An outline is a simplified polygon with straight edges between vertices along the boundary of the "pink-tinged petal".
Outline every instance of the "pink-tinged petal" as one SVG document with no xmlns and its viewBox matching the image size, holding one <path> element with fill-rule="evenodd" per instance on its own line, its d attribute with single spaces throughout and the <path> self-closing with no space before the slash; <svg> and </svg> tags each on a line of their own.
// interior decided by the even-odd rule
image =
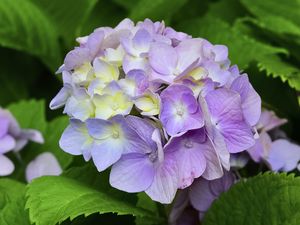
<svg viewBox="0 0 300 225">
<path fill-rule="evenodd" d="M 9 175 L 14 171 L 15 167 L 13 163 L 9 158 L 5 156 L 0 154 L 0 176 L 7 176 Z"/>
<path fill-rule="evenodd" d="M 172 75 L 173 72 L 176 67 L 178 59 L 176 50 L 172 47 L 166 44 L 162 43 L 153 43 L 150 48 L 149 53 L 149 61 L 152 68 L 158 73 L 167 76 Z"/>
<path fill-rule="evenodd" d="M 175 196 L 178 185 L 178 179 L 176 162 L 172 157 L 167 154 L 166 154 L 164 158 L 164 160 L 156 169 L 156 171 L 153 182 L 150 187 L 146 190 L 146 193 L 152 200 L 157 201 L 163 204 L 167 204 L 171 203 Z"/>
<path fill-rule="evenodd" d="M 16 145 L 16 143 L 15 139 L 11 136 L 7 134 L 7 135 L 4 136 L 0 138 L 0 154 L 2 154 L 14 149 Z"/>
<path fill-rule="evenodd" d="M 242 104 L 242 108 L 244 115 L 244 116 L 248 123 L 252 126 L 256 125 L 260 117 L 261 113 L 261 99 L 250 83 L 247 75 L 241 75 L 233 81 L 232 86 L 231 84 L 231 89 L 239 93 L 241 97 Z"/>
<path fill-rule="evenodd" d="M 124 143 L 120 142 L 121 141 L 116 141 L 112 139 L 106 139 L 108 140 L 94 142 L 91 148 L 91 153 L 93 161 L 97 168 L 99 172 L 103 171 L 109 167 L 120 159 L 124 151 Z"/>
<path fill-rule="evenodd" d="M 62 173 L 62 169 L 59 164 L 57 160 L 53 154 L 49 152 L 46 152 L 39 155 L 27 165 L 26 172 L 26 178 L 27 182 L 31 182 L 34 179 L 43 176 L 51 175 L 52 176 L 57 176 L 61 174 Z"/>
<path fill-rule="evenodd" d="M 298 164 L 300 160 L 300 146 L 283 139 L 281 139 L 274 141 L 271 145 L 270 151 L 266 161 L 270 164 L 272 170 L 275 171 L 283 171 L 288 172 L 293 170 L 296 169 Z"/>
<path fill-rule="evenodd" d="M 117 189 L 131 193 L 145 191 L 152 183 L 154 178 L 155 170 L 153 163 L 149 160 L 148 156 L 141 154 L 128 154 L 123 156 L 118 162 L 114 164 L 111 170 L 110 177 L 110 184 Z"/>
<path fill-rule="evenodd" d="M 238 152 L 243 151 L 253 146 L 255 143 L 251 128 L 244 119 L 242 110 L 241 105 L 241 100 L 239 95 L 235 92 L 222 88 L 212 91 L 207 94 L 205 98 L 207 102 L 214 126 L 218 129 L 224 138 L 226 144 L 230 153 L 234 153 Z"/>
<path fill-rule="evenodd" d="M 190 131 L 178 137 L 174 137 L 170 140 L 165 149 L 165 152 L 173 152 L 174 157 L 175 157 L 178 169 L 178 186 L 181 190 L 191 185 L 194 180 L 202 175 L 206 168 L 206 159 L 202 150 L 207 147 L 205 143 L 199 143 L 199 140 L 201 140 L 205 134 L 203 129 L 199 129 L 194 131 Z"/>
<path fill-rule="evenodd" d="M 188 68 L 189 66 L 202 57 L 202 39 L 198 38 L 199 39 L 188 39 L 184 40 L 175 48 L 178 55 L 178 59 L 177 68 L 178 69 L 182 72 Z"/>
<path fill-rule="evenodd" d="M 272 142 L 271 138 L 268 133 L 264 132 L 262 132 L 259 136 L 259 137 L 256 141 L 254 146 L 248 149 L 247 150 L 247 151 L 252 159 L 253 160 L 258 163 L 259 162 L 264 159 L 269 155 L 270 147 L 271 149 Z"/>
<path fill-rule="evenodd" d="M 70 119 L 70 124 L 64 131 L 59 142 L 59 145 L 64 151 L 73 155 L 79 155 L 83 154 L 83 150 L 84 151 L 90 147 L 93 141 L 93 140 L 88 133 L 87 129 L 85 124 L 79 120 L 75 119 Z"/>
<path fill-rule="evenodd" d="M 264 110 L 263 112 L 262 110 L 261 116 L 257 125 L 256 126 L 257 129 L 260 130 L 267 132 L 275 128 L 285 124 L 286 122 L 287 124 L 287 119 L 282 119 L 276 116 L 276 114 L 272 111 Z"/>
</svg>

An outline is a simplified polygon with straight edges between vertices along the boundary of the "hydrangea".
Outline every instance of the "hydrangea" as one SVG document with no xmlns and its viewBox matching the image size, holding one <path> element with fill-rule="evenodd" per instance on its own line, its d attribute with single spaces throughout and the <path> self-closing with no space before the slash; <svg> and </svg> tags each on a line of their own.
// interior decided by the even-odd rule
<svg viewBox="0 0 300 225">
<path fill-rule="evenodd" d="M 43 138 L 40 132 L 32 129 L 21 129 L 18 123 L 11 113 L 7 110 L 0 108 L 0 176 L 5 176 L 9 175 L 13 172 L 15 168 L 13 162 L 4 154 L 11 152 L 17 153 L 24 148 L 25 145 L 30 141 L 40 143 L 44 142 Z"/>
<path fill-rule="evenodd" d="M 70 124 L 61 136 L 60 145 L 63 150 L 73 155 L 82 155 L 86 161 L 92 160 L 100 172 L 111 167 L 110 184 L 114 187 L 129 192 L 138 192 L 145 191 L 153 200 L 169 204 L 175 196 L 177 189 L 183 189 L 191 186 L 194 180 L 198 178 L 212 180 L 222 177 L 225 171 L 230 170 L 230 154 L 242 152 L 250 148 L 255 144 L 254 127 L 260 118 L 261 100 L 249 81 L 247 74 L 241 74 L 235 64 L 231 67 L 227 47 L 222 45 L 214 45 L 202 38 L 195 38 L 166 26 L 163 22 L 153 22 L 149 19 L 135 24 L 130 19 L 126 19 L 114 28 L 107 27 L 97 28 L 92 34 L 77 39 L 79 46 L 70 51 L 66 56 L 63 64 L 58 71 L 63 76 L 63 87 L 50 103 L 51 110 L 64 106 L 64 113 L 70 116 Z"/>
<path fill-rule="evenodd" d="M 226 192 L 233 184 L 237 182 L 235 175 L 231 172 L 225 172 L 223 177 L 213 180 L 208 180 L 201 178 L 196 179 L 194 183 L 188 188 L 180 192 L 176 197 L 173 204 L 172 209 L 169 215 L 169 223 L 172 225 L 192 225 L 199 224 L 199 220 L 201 221 L 213 202 L 224 192 Z"/>
<path fill-rule="evenodd" d="M 276 171 L 283 171 L 288 172 L 293 170 L 299 168 L 300 154 L 300 146 L 288 140 L 285 133 L 279 129 L 280 126 L 285 124 L 288 120 L 279 118 L 276 115 L 273 111 L 264 110 L 261 115 L 260 119 L 256 126 L 259 136 L 256 141 L 255 145 L 247 150 L 251 158 L 256 162 L 264 162 L 268 165 L 271 170 Z"/>
</svg>

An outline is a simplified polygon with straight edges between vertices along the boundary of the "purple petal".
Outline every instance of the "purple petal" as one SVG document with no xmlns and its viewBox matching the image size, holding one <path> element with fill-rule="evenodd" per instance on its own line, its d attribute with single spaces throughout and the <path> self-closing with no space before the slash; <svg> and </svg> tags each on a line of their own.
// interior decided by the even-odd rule
<svg viewBox="0 0 300 225">
<path fill-rule="evenodd" d="M 172 47 L 166 44 L 160 43 L 153 43 L 149 51 L 149 61 L 152 68 L 158 73 L 166 76 L 171 75 L 172 75 L 173 71 L 176 67 L 178 58 L 177 59 L 177 54 L 176 50 Z"/>
<path fill-rule="evenodd" d="M 176 161 L 178 169 L 178 186 L 181 190 L 191 185 L 195 178 L 200 177 L 203 173 L 206 167 L 206 161 L 205 157 L 203 153 L 203 148 L 206 148 L 206 145 L 202 143 L 199 143 L 199 140 L 203 139 L 204 134 L 204 130 L 201 129 L 193 131 L 189 131 L 181 136 L 172 138 L 166 147 L 164 152 L 170 152 L 172 151 Z"/>
<path fill-rule="evenodd" d="M 9 158 L 5 156 L 0 154 L 0 176 L 7 176 L 11 174 L 14 170 L 15 167 L 13 163 Z"/>
<path fill-rule="evenodd" d="M 10 122 L 9 118 L 7 116 L 3 115 L 1 115 L 2 110 L 0 107 L 0 138 L 7 134 L 9 128 Z M 4 113 L 4 110 L 3 111 Z"/>
<path fill-rule="evenodd" d="M 152 38 L 150 34 L 146 30 L 142 29 L 141 29 L 139 30 L 138 30 L 134 37 L 132 41 L 133 41 L 133 45 L 135 49 L 138 49 L 140 53 L 144 53 L 149 51 L 150 42 L 152 41 Z"/>
<path fill-rule="evenodd" d="M 87 40 L 86 46 L 88 47 L 90 56 L 92 57 L 91 59 L 95 57 L 99 52 L 101 48 L 101 46 L 104 36 L 104 32 L 99 30 L 97 31 L 95 31 L 91 34 L 89 36 Z"/>
<path fill-rule="evenodd" d="M 91 144 L 92 144 L 93 140 L 89 135 L 85 124 L 79 120 L 75 119 L 70 119 L 70 124 L 64 131 L 59 142 L 60 147 L 66 152 L 69 153 L 73 155 L 81 155 L 86 149 L 90 148 Z"/>
<path fill-rule="evenodd" d="M 53 109 L 57 109 L 65 105 L 70 95 L 70 87 L 68 86 L 64 86 L 58 93 L 51 101 L 49 107 L 50 105 L 50 109 L 55 110 Z"/>
<path fill-rule="evenodd" d="M 274 141 L 271 145 L 270 151 L 266 161 L 270 164 L 272 170 L 275 171 L 283 171 L 288 172 L 294 170 L 297 166 L 300 160 L 300 146 L 299 146 L 288 141 L 283 139 L 281 139 Z"/>
<path fill-rule="evenodd" d="M 272 111 L 264 110 L 263 112 L 262 110 L 261 116 L 257 125 L 257 129 L 261 130 L 266 131 L 266 132 L 271 130 L 284 124 L 288 122 L 287 121 L 286 119 L 282 119 L 276 116 L 276 114 Z"/>
<path fill-rule="evenodd" d="M 257 163 L 266 158 L 269 153 L 271 146 L 272 142 L 271 138 L 268 133 L 264 132 L 263 132 L 259 135 L 259 139 L 256 139 L 255 145 L 247 150 L 247 151 L 252 159 Z"/>
<path fill-rule="evenodd" d="M 200 58 L 202 57 L 202 39 L 198 38 L 199 39 L 187 39 L 183 41 L 176 47 L 176 51 L 178 55 L 178 61 L 177 68 L 182 72 L 185 70 L 192 64 Z"/>
<path fill-rule="evenodd" d="M 88 48 L 76 47 L 78 48 L 76 48 L 68 53 L 65 58 L 64 63 L 66 71 L 67 70 L 71 70 L 80 66 L 86 62 L 90 61 L 90 53 Z"/>
<path fill-rule="evenodd" d="M 7 135 L 0 137 L 0 154 L 2 154 L 14 149 L 16 145 L 16 141 L 15 140 L 12 136 L 8 135 Z"/>
<path fill-rule="evenodd" d="M 57 176 L 61 174 L 62 170 L 57 160 L 53 154 L 49 152 L 46 152 L 39 155 L 27 165 L 26 172 L 26 178 L 27 182 L 31 182 L 34 179 L 42 176 L 51 175 Z"/>
<path fill-rule="evenodd" d="M 227 146 L 230 153 L 234 153 L 242 151 L 251 147 L 255 144 L 251 128 L 245 121 L 243 115 L 240 96 L 235 92 L 224 89 L 218 89 L 208 93 L 205 98 L 207 102 L 209 110 L 211 114 L 212 120 L 213 123 L 223 136 Z"/>
<path fill-rule="evenodd" d="M 163 163 L 160 164 L 156 169 L 156 171 L 153 182 L 150 187 L 146 190 L 146 193 L 152 200 L 157 201 L 163 204 L 167 204 L 171 203 L 175 196 L 178 185 L 177 170 L 176 162 L 175 161 L 172 157 L 167 154 L 166 153 Z"/>
<path fill-rule="evenodd" d="M 231 89 L 239 93 L 241 97 L 242 104 L 242 108 L 244 115 L 244 116 L 248 123 L 252 126 L 256 125 L 260 117 L 261 111 L 261 101 L 260 97 L 254 89 L 249 81 L 248 76 L 246 75 L 241 75 L 233 81 L 232 86 L 231 84 Z"/>
<path fill-rule="evenodd" d="M 110 184 L 117 189 L 132 193 L 135 192 L 139 192 L 144 191 L 152 184 L 154 176 L 155 171 L 153 163 L 149 160 L 148 156 L 140 154 L 128 154 L 123 156 L 118 162 L 114 164 L 111 170 L 110 177 Z"/>
<path fill-rule="evenodd" d="M 120 159 L 124 151 L 124 143 L 120 142 L 109 139 L 108 140 L 96 142 L 92 145 L 91 149 L 91 153 L 93 161 L 97 168 L 99 172 L 103 171 L 109 167 Z"/>
</svg>

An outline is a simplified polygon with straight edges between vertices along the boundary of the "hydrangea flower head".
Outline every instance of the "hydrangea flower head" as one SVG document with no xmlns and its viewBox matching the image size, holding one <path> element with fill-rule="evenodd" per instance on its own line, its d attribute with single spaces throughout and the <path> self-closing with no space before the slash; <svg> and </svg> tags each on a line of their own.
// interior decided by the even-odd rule
<svg viewBox="0 0 300 225">
<path fill-rule="evenodd" d="M 164 22 L 153 22 L 148 19 L 134 24 L 130 19 L 126 19 L 114 28 L 97 28 L 92 34 L 77 39 L 80 45 L 69 52 L 58 72 L 63 74 L 63 87 L 49 105 L 52 109 L 64 107 L 64 112 L 70 116 L 70 124 L 61 136 L 60 145 L 63 150 L 74 155 L 82 155 L 86 161 L 92 159 L 98 170 L 102 171 L 111 166 L 110 182 L 113 187 L 129 192 L 139 192 L 144 191 L 154 200 L 164 203 L 171 203 L 177 190 L 191 186 L 195 179 L 202 178 L 212 180 L 220 178 L 230 166 L 230 153 L 241 152 L 252 147 L 255 143 L 253 128 L 260 116 L 260 98 L 251 85 L 246 74 L 240 74 L 237 66 L 230 66 L 227 47 L 222 45 L 214 45 L 202 38 L 193 38 L 189 35 L 165 26 Z"/>
</svg>

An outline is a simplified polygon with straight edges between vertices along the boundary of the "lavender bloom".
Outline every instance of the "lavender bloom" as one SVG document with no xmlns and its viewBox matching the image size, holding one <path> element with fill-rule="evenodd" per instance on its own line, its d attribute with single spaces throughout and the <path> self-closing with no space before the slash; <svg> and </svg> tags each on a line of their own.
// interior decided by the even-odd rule
<svg viewBox="0 0 300 225">
<path fill-rule="evenodd" d="M 160 119 L 167 132 L 171 137 L 179 133 L 183 133 L 189 130 L 200 128 L 204 126 L 204 123 L 202 113 L 198 103 L 191 90 L 183 85 L 171 85 L 161 93 L 161 106 Z"/>
<path fill-rule="evenodd" d="M 229 172 L 226 172 L 223 177 L 220 178 L 215 180 L 209 181 L 202 178 L 196 180 L 190 188 L 189 191 L 189 198 L 193 207 L 199 211 L 199 216 L 200 220 L 202 219 L 205 213 L 209 208 L 213 202 L 215 200 L 224 192 L 225 192 L 234 184 L 235 180 L 235 178 L 233 174 Z"/>
<path fill-rule="evenodd" d="M 205 98 L 210 116 L 209 126 L 212 126 L 215 131 L 220 133 L 223 137 L 229 152 L 234 153 L 240 152 L 254 145 L 255 141 L 252 132 L 251 128 L 245 120 L 242 109 L 241 104 L 241 100 L 240 96 L 235 92 L 222 88 L 209 92 L 205 97 Z"/>
<path fill-rule="evenodd" d="M 51 175 L 59 175 L 63 172 L 57 160 L 53 154 L 49 152 L 45 152 L 39 155 L 27 165 L 26 170 L 26 178 L 27 182 L 31 182 L 34 179 L 42 176 Z"/>
<path fill-rule="evenodd" d="M 140 118 L 129 116 L 126 121 L 131 125 L 131 127 L 137 131 L 139 137 L 145 141 L 148 145 L 148 147 L 142 148 L 138 148 L 129 154 L 124 155 L 117 163 L 113 165 L 110 176 L 110 184 L 114 187 L 129 192 L 137 192 L 144 191 L 154 200 L 163 203 L 171 203 L 175 195 L 177 188 L 177 169 L 176 164 L 171 154 L 163 151 L 160 135 L 157 129 L 148 122 Z"/>
<path fill-rule="evenodd" d="M 210 207 L 213 202 L 224 192 L 228 191 L 229 188 L 235 183 L 236 179 L 234 175 L 230 172 L 226 172 L 223 177 L 215 180 L 210 181 L 202 178 L 195 180 L 191 187 L 180 192 L 177 196 L 174 202 L 171 212 L 169 216 L 169 220 L 170 224 L 175 225 L 194 225 L 198 224 L 203 218 L 205 214 Z"/>
<path fill-rule="evenodd" d="M 173 155 L 178 167 L 178 177 L 179 181 L 178 188 L 183 189 L 189 186 L 193 183 L 194 179 L 200 177 L 201 175 L 207 179 L 215 179 L 221 177 L 223 173 L 222 165 L 213 145 L 210 140 L 206 137 L 205 129 L 201 129 L 189 131 L 181 136 L 171 138 L 169 142 L 165 147 L 165 152 Z"/>
<path fill-rule="evenodd" d="M 251 158 L 256 162 L 265 162 L 269 166 L 271 170 L 276 171 L 284 171 L 288 172 L 296 169 L 299 164 L 300 158 L 300 146 L 297 145 L 285 139 L 280 138 L 273 141 L 271 135 L 273 130 L 286 123 L 288 121 L 285 119 L 281 119 L 276 116 L 274 112 L 265 110 L 262 113 L 259 121 L 256 126 L 256 128 L 259 132 L 259 137 L 256 141 L 255 145 L 247 150 Z"/>
<path fill-rule="evenodd" d="M 52 109 L 64 106 L 64 112 L 70 116 L 70 124 L 61 136 L 60 145 L 63 150 L 74 155 L 82 155 L 86 161 L 92 159 L 98 170 L 102 171 L 112 166 L 110 178 L 111 185 L 121 190 L 132 192 L 144 191 L 154 200 L 163 203 L 170 203 L 174 197 L 177 189 L 182 189 L 193 185 L 194 179 L 203 178 L 210 180 L 219 179 L 230 166 L 230 154 L 244 151 L 252 147 L 255 143 L 253 131 L 260 115 L 261 100 L 251 85 L 247 75 L 242 75 L 236 66 L 230 66 L 227 47 L 222 45 L 214 45 L 203 39 L 193 37 L 165 26 L 164 22 L 153 22 L 148 19 L 136 24 L 126 18 L 115 28 L 106 27 L 98 28 L 89 36 L 78 38 L 79 45 L 66 56 L 65 63 L 59 70 L 63 75 L 64 86 L 50 104 Z"/>
<path fill-rule="evenodd" d="M 149 61 L 153 71 L 151 78 L 153 80 L 157 80 L 168 83 L 172 83 L 177 76 L 180 76 L 186 72 L 191 69 L 196 62 L 202 57 L 201 51 L 202 45 L 202 39 L 188 39 L 183 41 L 179 44 L 175 48 L 167 44 L 163 43 L 153 43 L 149 51 Z"/>
<path fill-rule="evenodd" d="M 14 165 L 10 159 L 3 154 L 7 153 L 11 151 L 18 152 L 23 149 L 26 144 L 31 141 L 43 144 L 44 140 L 41 133 L 35 130 L 29 129 L 21 129 L 18 123 L 10 112 L 6 110 L 0 108 L 0 166 L 0 176 L 4 176 L 9 175 L 14 171 Z"/>
</svg>

